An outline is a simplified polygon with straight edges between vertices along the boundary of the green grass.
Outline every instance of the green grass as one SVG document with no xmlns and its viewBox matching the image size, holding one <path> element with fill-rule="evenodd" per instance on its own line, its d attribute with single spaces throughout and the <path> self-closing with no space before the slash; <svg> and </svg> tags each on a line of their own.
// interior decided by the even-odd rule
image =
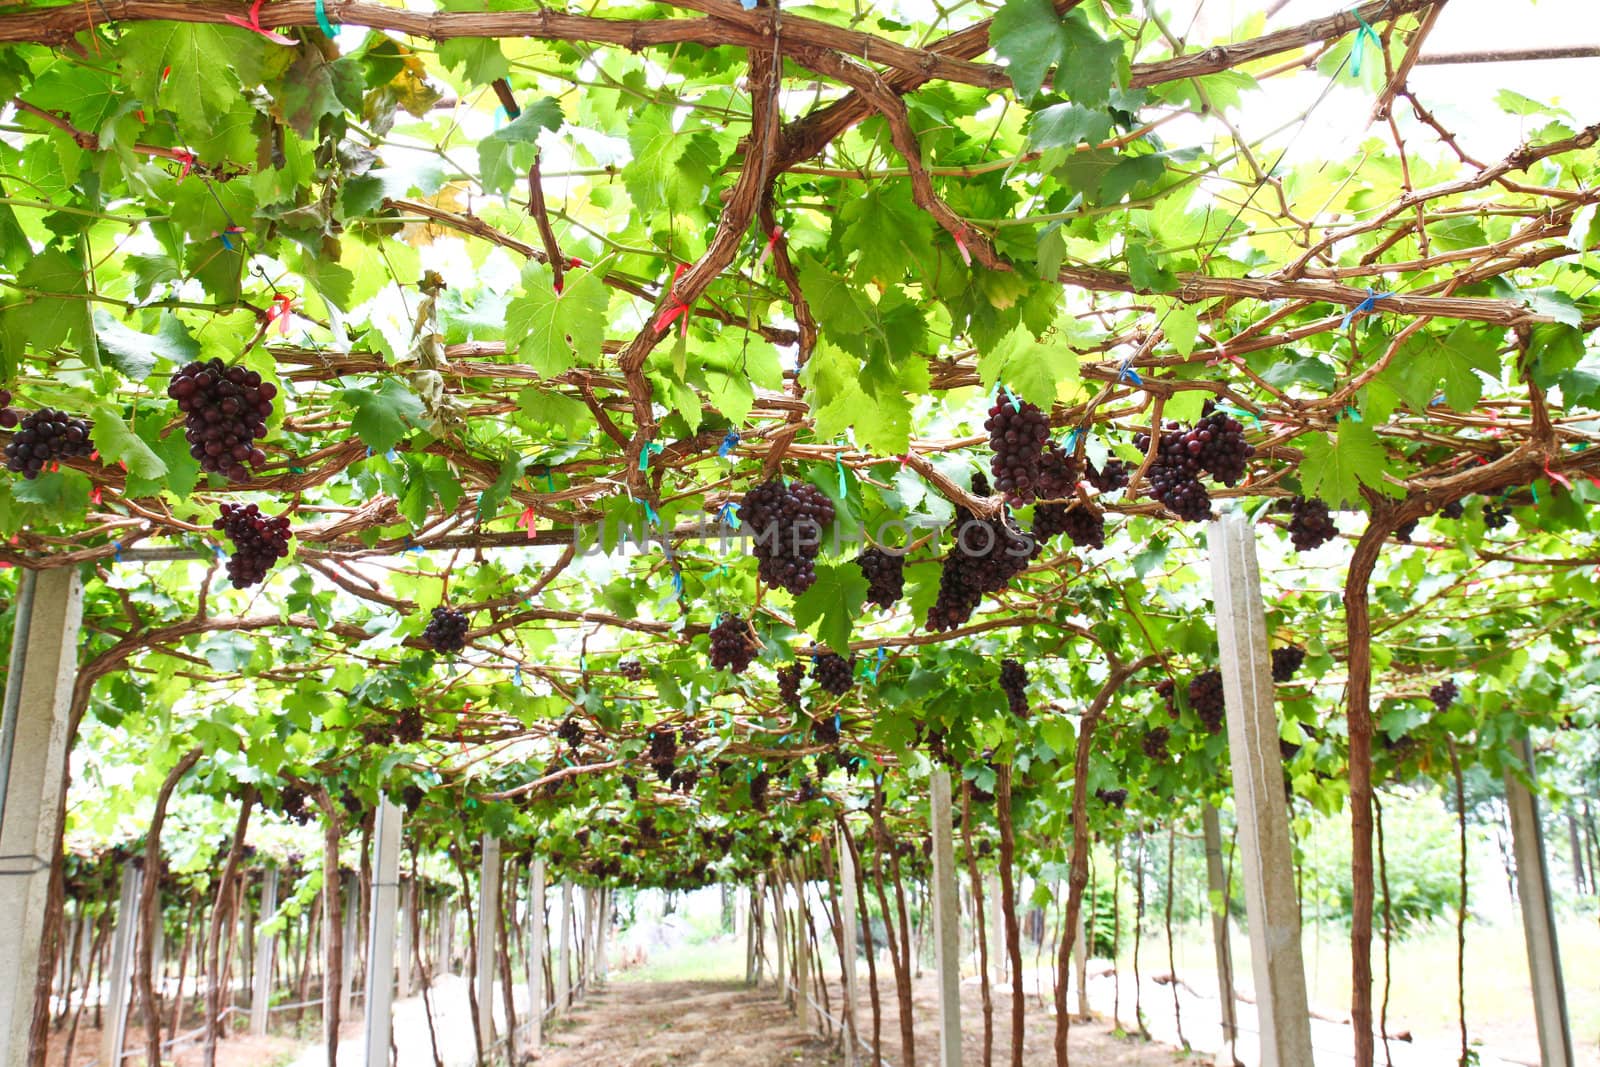
<svg viewBox="0 0 1600 1067">
<path fill-rule="evenodd" d="M 745 949 L 743 943 L 730 936 L 720 940 L 711 940 L 667 950 L 657 949 L 643 967 L 632 968 L 616 976 L 618 982 L 674 981 L 742 981 L 745 976 Z"/>
</svg>

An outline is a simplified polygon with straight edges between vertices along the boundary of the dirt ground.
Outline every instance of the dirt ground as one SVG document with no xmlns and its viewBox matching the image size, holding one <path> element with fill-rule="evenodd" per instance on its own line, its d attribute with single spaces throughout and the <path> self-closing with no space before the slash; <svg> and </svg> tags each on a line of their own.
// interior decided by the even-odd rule
<svg viewBox="0 0 1600 1067">
<path fill-rule="evenodd" d="M 695 982 L 617 983 L 591 996 L 550 1038 L 539 1067 L 767 1067 L 778 1064 L 834 1065 L 844 1062 L 833 1041 L 801 1034 L 794 1016 L 781 1005 L 771 984 L 755 991 L 739 983 Z M 1188 1057 L 1157 1044 L 1117 1037 L 1106 1020 L 1073 1025 L 1070 1041 L 1071 1062 L 1082 1067 L 1166 1067 L 1173 1064 L 1206 1064 L 1206 1058 Z M 936 985 L 926 977 L 913 988 L 919 1063 L 936 1062 L 937 1014 Z M 1023 1061 L 1029 1067 L 1052 1067 L 1053 1020 L 1034 1002 L 1029 1002 Z M 963 987 L 964 1059 L 969 1064 L 982 1064 L 981 993 L 975 985 Z M 882 1049 L 885 1063 L 900 1067 L 907 1062 L 900 1044 L 893 983 L 883 983 L 880 990 L 883 1013 Z M 995 1063 L 1009 1063 L 1009 998 L 1002 994 L 995 997 L 996 1018 Z M 861 1004 L 862 1027 L 870 1041 L 870 1003 L 863 988 Z M 829 991 L 834 1013 L 839 1009 L 837 985 Z"/>
<path fill-rule="evenodd" d="M 268 1035 L 258 1038 L 239 1036 L 219 1042 L 216 1062 L 219 1067 L 265 1067 L 288 1060 L 305 1043 L 286 1037 Z M 74 1044 L 71 1066 L 63 1063 L 66 1041 L 66 1031 L 52 1034 L 46 1061 L 48 1067 L 83 1067 L 98 1062 L 101 1036 L 99 1031 L 81 1024 Z M 200 1067 L 203 1059 L 202 1046 L 196 1044 L 178 1050 L 175 1056 L 163 1061 L 171 1067 Z M 125 1067 L 143 1067 L 146 1058 L 142 1055 L 130 1055 L 124 1062 Z M 129 1048 L 138 1039 L 136 1034 L 129 1037 Z"/>
<path fill-rule="evenodd" d="M 780 1064 L 835 1064 L 843 1061 L 831 1054 L 825 1040 L 807 1038 L 775 998 L 772 989 L 752 990 L 739 983 L 697 982 L 616 983 L 593 993 L 575 1009 L 574 1014 L 551 1033 L 545 1049 L 536 1062 L 542 1067 L 770 1067 Z"/>
</svg>

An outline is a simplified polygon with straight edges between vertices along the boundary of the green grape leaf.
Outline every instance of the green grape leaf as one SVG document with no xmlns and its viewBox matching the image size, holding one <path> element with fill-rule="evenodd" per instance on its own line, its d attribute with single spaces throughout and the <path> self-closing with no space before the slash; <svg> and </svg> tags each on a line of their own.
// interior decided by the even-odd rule
<svg viewBox="0 0 1600 1067">
<path fill-rule="evenodd" d="M 1403 495 L 1403 490 L 1386 482 L 1384 475 L 1388 468 L 1387 456 L 1374 431 L 1364 423 L 1346 419 L 1340 422 L 1336 433 L 1313 433 L 1299 440 L 1304 456 L 1299 468 L 1305 496 L 1317 496 L 1335 507 L 1347 504 L 1359 505 L 1362 501 L 1360 489 L 1365 486 L 1390 495 Z"/>
<path fill-rule="evenodd" d="M 504 192 L 521 176 L 517 169 L 518 161 L 530 161 L 537 151 L 537 142 L 541 132 L 559 130 L 566 120 L 559 101 L 547 96 L 528 104 L 518 117 L 479 142 L 478 149 L 481 181 L 485 190 L 494 193 Z"/>
<path fill-rule="evenodd" d="M 860 615 L 868 589 L 868 582 L 858 566 L 851 561 L 836 565 L 821 564 L 816 567 L 817 578 L 814 584 L 795 600 L 794 618 L 797 625 L 812 632 L 818 639 L 840 655 L 849 656 L 849 642 L 855 618 Z"/>
<path fill-rule="evenodd" d="M 522 272 L 523 291 L 508 303 L 505 326 L 507 347 L 545 377 L 555 377 L 578 365 L 598 365 L 606 326 L 609 297 L 603 281 L 606 263 L 565 273 L 562 292 L 555 291 L 553 271 L 546 265 L 531 261 Z"/>
<path fill-rule="evenodd" d="M 352 428 L 365 444 L 376 453 L 386 452 L 406 437 L 411 430 L 421 425 L 424 414 L 423 402 L 404 383 L 392 378 L 385 378 L 376 389 L 348 388 L 339 393 L 339 401 L 354 408 Z"/>
</svg>

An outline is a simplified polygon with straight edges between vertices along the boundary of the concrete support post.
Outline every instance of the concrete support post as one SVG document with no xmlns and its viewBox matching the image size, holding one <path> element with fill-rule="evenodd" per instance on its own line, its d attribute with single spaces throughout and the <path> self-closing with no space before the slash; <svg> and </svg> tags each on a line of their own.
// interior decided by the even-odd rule
<svg viewBox="0 0 1600 1067">
<path fill-rule="evenodd" d="M 1542 1067 L 1573 1067 L 1574 1057 L 1550 889 L 1548 868 L 1537 801 L 1526 785 L 1508 770 L 1505 775 L 1506 798 L 1510 814 L 1519 902 L 1523 923 Z M 1535 778 L 1534 754 L 1527 736 L 1522 737 L 1516 753 L 1523 760 L 1530 780 Z"/>
<path fill-rule="evenodd" d="M 1088 907 L 1080 907 L 1078 926 L 1073 933 L 1074 939 L 1073 955 L 1075 967 L 1075 976 L 1078 1007 L 1078 1016 L 1085 1019 L 1090 1016 L 1090 1011 L 1087 990 L 1088 957 L 1090 953 Z M 1060 890 L 1065 901 L 1066 887 L 1063 882 Z"/>
<path fill-rule="evenodd" d="M 263 872 L 260 907 L 258 917 L 249 1031 L 252 1036 L 263 1036 L 267 1033 L 275 954 L 276 935 L 264 930 L 276 912 L 279 883 L 279 872 L 277 866 L 269 864 Z"/>
<path fill-rule="evenodd" d="M 798 1022 L 802 1032 L 810 1033 L 811 1025 L 811 1004 L 809 992 L 812 954 L 809 935 L 808 910 L 804 879 L 797 865 L 794 869 L 796 900 L 795 908 L 796 950 L 793 972 Z"/>
<path fill-rule="evenodd" d="M 413 960 L 414 955 L 412 931 L 418 906 L 416 885 L 414 881 L 405 881 L 401 890 L 401 913 L 399 918 L 396 999 L 406 999 L 412 992 Z"/>
<path fill-rule="evenodd" d="M 344 898 L 342 919 L 343 929 L 341 949 L 342 959 L 341 987 L 339 991 L 340 1020 L 350 1019 L 356 986 L 358 951 L 356 942 L 359 935 L 359 903 L 358 880 L 354 875 L 342 878 Z"/>
<path fill-rule="evenodd" d="M 751 887 L 741 887 L 739 891 L 740 897 L 740 916 L 742 920 L 742 934 L 745 946 L 746 958 L 746 985 L 756 985 L 756 968 L 758 935 L 757 912 L 757 890 Z"/>
<path fill-rule="evenodd" d="M 482 837 L 477 932 L 477 959 L 476 992 L 478 1007 L 478 1031 L 480 1048 L 486 1055 L 494 1040 L 494 981 L 497 946 L 496 932 L 500 907 L 500 842 L 496 837 L 486 834 Z"/>
<path fill-rule="evenodd" d="M 556 993 L 556 1012 L 558 1016 L 566 1014 L 571 1002 L 571 971 L 573 916 L 573 887 L 570 881 L 562 881 L 560 932 L 555 979 Z"/>
<path fill-rule="evenodd" d="M 66 767 L 71 697 L 76 675 L 83 592 L 75 567 L 40 572 L 24 571 L 19 579 L 13 637 L 0 720 L 0 917 L 0 1037 L 0 1063 L 23 1063 L 28 1058 L 34 983 L 46 921 L 52 860 L 61 831 L 61 793 Z"/>
<path fill-rule="evenodd" d="M 530 1048 L 536 1051 L 543 1046 L 544 1016 L 547 1005 L 544 964 L 546 951 L 547 923 L 545 900 L 545 862 L 543 858 L 535 858 L 531 863 L 530 880 L 527 980 L 529 992 Z"/>
<path fill-rule="evenodd" d="M 984 890 L 988 913 L 987 919 L 988 923 L 987 946 L 993 985 L 998 988 L 1006 982 L 1007 954 L 1005 946 L 1004 908 L 999 877 L 995 874 L 986 876 Z"/>
<path fill-rule="evenodd" d="M 961 914 L 957 900 L 955 863 L 952 836 L 952 799 L 949 772 L 937 766 L 930 775 L 930 814 L 933 874 L 931 887 L 936 966 L 939 982 L 939 1067 L 959 1067 L 962 1063 L 960 985 L 960 953 L 959 930 Z"/>
<path fill-rule="evenodd" d="M 399 806 L 385 798 L 380 801 L 376 814 L 373 837 L 374 857 L 372 864 L 371 904 L 368 937 L 365 1005 L 365 1067 L 388 1067 L 391 1041 L 397 918 L 399 899 L 399 864 L 404 814 Z"/>
<path fill-rule="evenodd" d="M 1259 1021 L 1262 1067 L 1301 1067 L 1313 1061 L 1292 846 L 1289 838 L 1277 719 L 1253 528 L 1245 516 L 1230 512 L 1210 524 L 1208 538 L 1227 723 Z"/>
<path fill-rule="evenodd" d="M 1220 822 L 1217 809 L 1207 803 L 1202 812 L 1204 844 L 1209 895 L 1223 1038 L 1231 1058 L 1236 1058 L 1237 1026 L 1228 913 L 1228 882 L 1223 864 Z"/>
<path fill-rule="evenodd" d="M 110 962 L 110 976 L 106 987 L 100 1063 L 120 1065 L 124 1048 L 131 995 L 132 972 L 138 941 L 138 907 L 142 886 L 142 865 L 136 860 L 124 866 Z M 27 1062 L 25 1057 L 10 1062 L 17 1063 Z M 31 984 L 17 983 L 31 989 Z"/>
<path fill-rule="evenodd" d="M 437 903 L 438 917 L 435 952 L 438 972 L 442 974 L 452 973 L 455 915 L 452 903 L 448 900 L 442 900 Z"/>
<path fill-rule="evenodd" d="M 841 885 L 839 897 L 842 931 L 841 953 L 844 961 L 844 984 L 843 1039 L 846 1067 L 856 1067 L 859 1061 L 857 1039 L 860 1030 L 857 1021 L 858 985 L 856 972 L 857 936 L 859 921 L 857 910 L 857 885 L 858 875 L 855 858 L 842 831 L 836 835 Z"/>
<path fill-rule="evenodd" d="M 608 978 L 608 941 L 612 922 L 613 894 L 609 887 L 602 887 L 598 893 L 599 904 L 594 969 L 596 979 L 599 984 L 604 984 Z"/>
<path fill-rule="evenodd" d="M 780 870 L 775 869 L 769 881 L 769 885 L 773 902 L 773 927 L 776 944 L 776 979 L 781 999 L 789 1003 L 790 997 L 786 980 L 787 948 L 787 931 L 786 894 L 785 884 Z"/>
</svg>

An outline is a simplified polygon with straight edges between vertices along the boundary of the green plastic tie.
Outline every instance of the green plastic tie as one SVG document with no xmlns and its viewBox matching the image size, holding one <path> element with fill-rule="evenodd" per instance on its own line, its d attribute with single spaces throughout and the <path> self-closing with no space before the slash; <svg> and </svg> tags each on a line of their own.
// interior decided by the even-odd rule
<svg viewBox="0 0 1600 1067">
<path fill-rule="evenodd" d="M 1359 77 L 1362 69 L 1365 46 L 1369 42 L 1381 51 L 1382 43 L 1374 29 L 1364 18 L 1358 8 L 1352 8 L 1351 12 L 1359 24 L 1356 33 L 1356 38 L 1351 55 L 1351 72 L 1353 77 Z"/>
</svg>

